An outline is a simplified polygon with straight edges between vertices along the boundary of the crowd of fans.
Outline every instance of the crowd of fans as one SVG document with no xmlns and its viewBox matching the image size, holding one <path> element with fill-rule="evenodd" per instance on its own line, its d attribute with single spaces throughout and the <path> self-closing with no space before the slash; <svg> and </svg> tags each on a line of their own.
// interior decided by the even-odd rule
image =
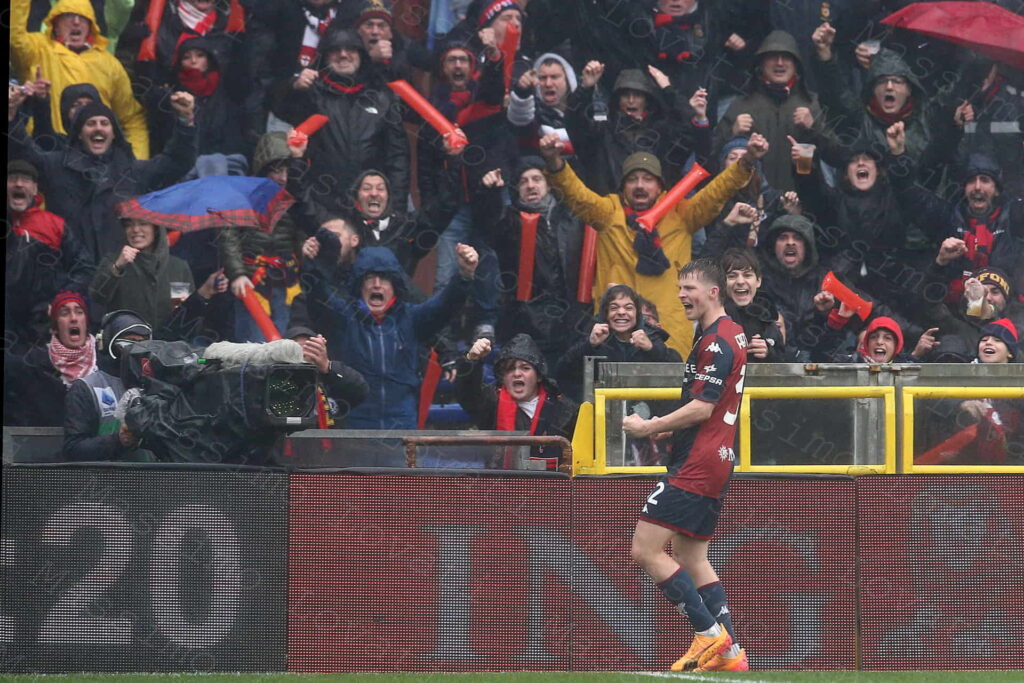
<svg viewBox="0 0 1024 683">
<path fill-rule="evenodd" d="M 254 342 L 266 340 L 238 296 L 252 290 L 279 329 L 323 372 L 336 427 L 415 430 L 427 366 L 437 361 L 471 419 L 482 428 L 571 436 L 585 355 L 620 361 L 679 361 L 688 355 L 695 333 L 676 295 L 676 271 L 696 257 L 716 259 L 726 273 L 726 310 L 744 329 L 750 362 L 1019 362 L 1024 315 L 1024 73 L 967 49 L 879 23 L 905 0 L 476 0 L 432 6 L 426 42 L 408 38 L 410 6 L 377 0 L 184 0 L 13 0 L 11 4 L 5 337 L 5 425 L 65 425 L 69 459 L 96 456 L 80 439 L 102 436 L 108 456 L 125 457 L 138 440 L 113 418 L 120 393 L 114 338 Z M 244 175 L 272 179 L 296 200 L 270 232 L 229 226 L 181 235 L 170 226 L 118 216 L 123 202 L 195 178 Z M 463 147 L 432 129 L 386 85 L 397 78 L 412 81 L 469 142 Z M 649 231 L 637 220 L 696 163 L 713 175 Z M 829 272 L 870 306 L 854 309 L 821 284 Z M 309 137 L 293 130 L 317 113 L 328 122 Z M 506 46 L 521 33 L 514 59 Z M 1019 1 L 997 3 L 1021 14 Z"/>
</svg>

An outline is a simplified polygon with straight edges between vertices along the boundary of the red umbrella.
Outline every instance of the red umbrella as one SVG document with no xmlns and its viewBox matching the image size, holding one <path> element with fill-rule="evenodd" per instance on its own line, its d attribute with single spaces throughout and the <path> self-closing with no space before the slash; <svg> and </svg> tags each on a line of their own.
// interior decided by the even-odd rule
<svg viewBox="0 0 1024 683">
<path fill-rule="evenodd" d="M 966 47 L 1018 69 L 1024 70 L 1024 17 L 988 2 L 943 1 L 914 3 L 886 17 L 881 23 L 920 33 Z"/>
</svg>

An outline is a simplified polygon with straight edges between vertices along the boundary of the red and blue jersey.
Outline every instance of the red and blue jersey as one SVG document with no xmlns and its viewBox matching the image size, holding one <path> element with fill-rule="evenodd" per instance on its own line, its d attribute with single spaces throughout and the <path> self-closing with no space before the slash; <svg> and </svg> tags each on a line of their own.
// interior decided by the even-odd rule
<svg viewBox="0 0 1024 683">
<path fill-rule="evenodd" d="M 746 366 L 746 338 L 742 327 L 727 316 L 722 316 L 706 329 L 695 342 L 686 363 L 682 391 L 683 405 L 695 400 L 714 404 L 714 408 L 709 418 L 700 424 L 676 432 L 673 437 L 672 452 L 668 464 L 670 485 L 701 495 L 716 498 L 721 496 L 731 475 L 735 459 L 734 446 Z"/>
</svg>

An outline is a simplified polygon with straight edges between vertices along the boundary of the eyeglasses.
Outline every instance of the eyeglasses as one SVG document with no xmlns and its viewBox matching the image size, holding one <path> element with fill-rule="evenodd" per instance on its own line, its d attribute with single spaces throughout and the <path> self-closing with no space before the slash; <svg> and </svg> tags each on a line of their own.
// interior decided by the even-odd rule
<svg viewBox="0 0 1024 683">
<path fill-rule="evenodd" d="M 877 83 L 885 85 L 891 84 L 895 86 L 904 86 L 908 84 L 908 82 L 906 78 L 898 76 L 883 76 L 878 79 Z"/>
</svg>

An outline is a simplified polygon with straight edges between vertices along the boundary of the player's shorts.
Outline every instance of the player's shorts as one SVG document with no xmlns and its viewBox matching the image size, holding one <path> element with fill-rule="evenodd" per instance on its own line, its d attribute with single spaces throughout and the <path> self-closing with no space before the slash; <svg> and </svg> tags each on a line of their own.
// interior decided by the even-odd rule
<svg viewBox="0 0 1024 683">
<path fill-rule="evenodd" d="M 666 478 L 659 481 L 654 490 L 648 497 L 644 505 L 640 516 L 643 520 L 700 540 L 708 540 L 713 536 L 722 508 L 722 499 L 704 496 L 671 485 Z"/>
</svg>

